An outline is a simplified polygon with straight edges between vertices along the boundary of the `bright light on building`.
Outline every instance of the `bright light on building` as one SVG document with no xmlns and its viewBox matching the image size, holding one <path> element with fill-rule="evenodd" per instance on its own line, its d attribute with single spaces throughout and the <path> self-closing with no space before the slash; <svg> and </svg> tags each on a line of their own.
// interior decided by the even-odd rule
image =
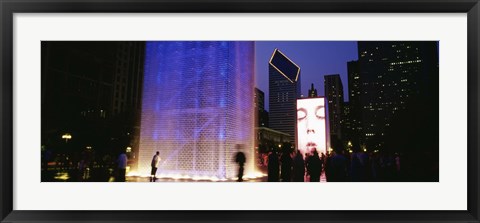
<svg viewBox="0 0 480 223">
<path fill-rule="evenodd" d="M 146 43 L 143 97 L 140 136 L 138 151 L 138 171 L 143 174 L 149 174 L 152 156 L 158 151 L 162 160 L 159 167 L 163 174 L 187 176 L 197 179 L 203 178 L 222 179 L 236 176 L 237 165 L 233 162 L 233 158 L 237 151 L 236 146 L 241 144 L 246 157 L 245 176 L 254 170 L 255 165 L 254 136 L 254 98 L 255 75 L 255 47 L 254 42 L 246 41 L 228 41 L 224 42 L 210 41 L 154 41 Z"/>
</svg>

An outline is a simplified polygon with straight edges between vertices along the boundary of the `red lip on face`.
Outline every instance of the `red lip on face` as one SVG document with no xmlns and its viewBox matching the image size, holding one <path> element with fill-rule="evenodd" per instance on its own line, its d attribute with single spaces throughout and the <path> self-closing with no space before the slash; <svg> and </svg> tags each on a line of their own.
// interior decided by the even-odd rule
<svg viewBox="0 0 480 223">
<path fill-rule="evenodd" d="M 317 144 L 313 142 L 309 142 L 308 141 L 307 146 L 312 147 L 317 146 Z"/>
</svg>

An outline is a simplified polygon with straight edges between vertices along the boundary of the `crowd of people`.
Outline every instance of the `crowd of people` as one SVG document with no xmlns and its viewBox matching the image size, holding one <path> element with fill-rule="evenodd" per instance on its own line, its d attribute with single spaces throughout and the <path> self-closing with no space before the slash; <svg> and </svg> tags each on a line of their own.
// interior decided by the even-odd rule
<svg viewBox="0 0 480 223">
<path fill-rule="evenodd" d="M 322 153 L 319 154 L 316 149 L 310 151 L 304 154 L 299 151 L 289 152 L 283 152 L 272 149 L 263 159 L 262 164 L 266 164 L 268 176 L 266 180 L 269 182 L 319 182 L 323 173 L 327 182 L 359 182 L 378 181 L 382 182 L 395 181 L 404 181 L 402 173 L 401 156 L 396 153 L 368 152 L 357 149 L 348 151 L 340 150 L 330 152 L 326 154 Z M 49 174 L 59 170 L 68 171 L 70 176 L 70 181 L 109 181 L 126 182 L 125 176 L 128 163 L 128 157 L 125 152 L 121 151 L 117 156 L 112 156 L 106 155 L 99 159 L 94 154 L 87 152 L 83 152 L 78 156 L 73 158 L 65 155 L 60 155 L 55 168 L 49 171 L 48 162 L 51 158 L 50 152 L 45 153 L 44 162 L 42 162 L 42 181 L 53 181 L 53 179 L 48 179 Z M 234 162 L 238 164 L 238 170 L 237 181 L 243 181 L 244 167 L 246 160 L 243 150 L 239 147 L 237 152 L 234 157 Z M 161 159 L 158 151 L 152 156 L 151 167 L 151 176 L 150 181 L 155 183 L 157 170 Z"/>
<path fill-rule="evenodd" d="M 324 173 L 327 182 L 358 182 L 379 181 L 383 182 L 388 181 L 402 181 L 401 160 L 399 153 L 387 153 L 375 152 L 369 153 L 357 150 L 353 151 L 345 152 L 341 150 L 333 151 L 326 155 L 323 153 L 319 154 L 316 150 L 303 154 L 299 151 L 291 153 L 286 152 L 282 153 L 272 150 L 264 161 L 267 165 L 268 169 L 268 182 L 320 182 L 320 176 Z"/>
</svg>

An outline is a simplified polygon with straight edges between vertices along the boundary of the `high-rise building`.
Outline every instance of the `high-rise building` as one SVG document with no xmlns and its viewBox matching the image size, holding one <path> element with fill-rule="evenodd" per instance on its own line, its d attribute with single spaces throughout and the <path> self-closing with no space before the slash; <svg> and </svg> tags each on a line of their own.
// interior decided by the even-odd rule
<svg viewBox="0 0 480 223">
<path fill-rule="evenodd" d="M 269 115 L 269 120 L 270 128 L 293 136 L 295 135 L 296 111 L 296 100 L 300 95 L 301 88 L 300 73 L 300 67 L 279 50 L 275 49 L 269 62 L 269 104 L 270 108 Z M 290 140 L 293 142 L 293 138 Z"/>
<path fill-rule="evenodd" d="M 146 49 L 141 126 L 139 165 L 138 170 L 140 174 L 149 175 L 151 158 L 158 150 L 163 160 L 159 167 L 162 176 L 176 176 L 181 175 L 196 178 L 224 179 L 234 177 L 237 171 L 237 165 L 231 161 L 237 151 L 237 147 L 242 147 L 246 157 L 245 171 L 247 175 L 253 171 L 254 163 L 254 127 L 255 123 L 254 100 L 254 43 L 246 41 L 228 42 L 196 41 L 163 41 L 158 42 L 147 42 Z"/>
<path fill-rule="evenodd" d="M 255 94 L 254 99 L 255 97 L 255 103 L 256 119 L 257 121 L 256 126 L 259 127 L 267 127 L 269 126 L 268 121 L 268 113 L 265 109 L 265 99 L 264 92 L 257 88 L 255 88 Z"/>
<path fill-rule="evenodd" d="M 87 119 L 95 119 L 99 118 L 103 119 L 111 115 L 111 106 L 112 102 L 115 55 L 116 45 L 111 42 L 96 42 L 42 41 L 42 128 L 47 128 L 46 131 L 50 131 L 58 128 L 68 130 L 78 124 L 82 124 Z"/>
<path fill-rule="evenodd" d="M 351 119 L 351 110 L 350 103 L 348 102 L 344 102 L 343 105 L 342 123 L 341 127 L 343 142 L 357 142 L 354 140 L 353 133 L 353 127 Z"/>
<path fill-rule="evenodd" d="M 308 90 L 308 97 L 313 98 L 318 96 L 317 91 L 318 90 L 314 88 L 314 84 L 312 82 L 311 87 L 312 88 Z"/>
<path fill-rule="evenodd" d="M 141 98 L 143 79 L 143 72 L 145 48 L 145 42 L 118 42 L 117 45 L 114 82 L 114 98 L 112 108 L 113 114 L 128 113 L 134 112 L 141 109 Z"/>
<path fill-rule="evenodd" d="M 327 99 L 328 112 L 329 120 L 330 133 L 330 137 L 335 137 L 338 139 L 342 139 L 342 122 L 344 97 L 343 94 L 343 86 L 339 74 L 333 74 L 331 75 L 325 75 L 324 78 L 325 95 Z"/>
<path fill-rule="evenodd" d="M 116 42 L 116 52 L 115 73 L 113 83 L 113 98 L 112 109 L 114 120 L 113 122 L 116 130 L 115 134 L 127 139 L 127 146 L 131 148 L 128 152 L 129 158 L 133 163 L 137 164 L 139 151 L 140 127 L 140 121 L 142 101 L 142 92 L 144 72 L 145 42 L 136 41 Z M 135 164 L 131 169 L 137 169 Z"/>
<path fill-rule="evenodd" d="M 110 41 L 106 42 L 86 41 L 42 41 L 42 139 L 46 144 L 50 144 L 62 134 L 67 132 L 73 135 L 71 141 L 83 146 L 87 145 L 99 152 L 106 149 L 111 138 L 119 138 L 125 134 L 135 135 L 130 129 L 135 129 L 134 125 L 139 125 L 135 118 L 139 113 L 143 72 L 143 50 L 144 42 L 120 42 Z M 136 50 L 131 50 L 131 46 L 135 46 Z"/>
<path fill-rule="evenodd" d="M 354 81 L 350 90 L 350 100 L 352 107 L 352 112 L 361 109 L 361 136 L 369 148 L 380 148 L 384 146 L 385 137 L 395 118 L 406 109 L 415 110 L 419 106 L 417 112 L 425 112 L 425 109 L 432 109 L 431 117 L 438 117 L 438 53 L 437 42 L 429 41 L 402 42 L 382 41 L 359 41 L 358 46 L 359 59 L 357 65 L 354 61 L 349 63 L 349 73 Z M 431 103 L 430 106 L 424 108 L 425 103 Z"/>
<path fill-rule="evenodd" d="M 360 74 L 359 70 L 358 61 L 349 61 L 347 64 L 348 79 L 348 83 L 349 101 L 348 106 L 349 114 L 348 118 L 350 122 L 351 130 L 349 138 L 347 139 L 358 144 L 363 143 L 362 139 L 365 138 L 360 136 L 362 135 L 364 136 L 361 123 L 362 119 L 362 111 L 360 102 L 361 88 L 360 89 L 361 83 Z"/>
</svg>

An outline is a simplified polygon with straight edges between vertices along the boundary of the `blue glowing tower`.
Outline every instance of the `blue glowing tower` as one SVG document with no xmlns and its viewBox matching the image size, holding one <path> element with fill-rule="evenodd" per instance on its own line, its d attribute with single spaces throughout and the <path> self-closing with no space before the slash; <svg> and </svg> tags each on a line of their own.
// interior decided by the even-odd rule
<svg viewBox="0 0 480 223">
<path fill-rule="evenodd" d="M 176 41 L 167 41 L 163 42 L 146 42 L 145 72 L 144 81 L 138 170 L 141 175 L 149 175 L 151 159 L 155 152 L 159 150 L 162 160 L 157 175 L 165 176 L 207 177 L 221 179 L 235 177 L 237 165 L 233 162 L 237 144 L 243 145 L 243 152 L 247 155 L 246 174 L 253 171 L 254 163 L 254 46 L 254 42 L 223 42 L 201 41 L 194 42 Z"/>
</svg>

